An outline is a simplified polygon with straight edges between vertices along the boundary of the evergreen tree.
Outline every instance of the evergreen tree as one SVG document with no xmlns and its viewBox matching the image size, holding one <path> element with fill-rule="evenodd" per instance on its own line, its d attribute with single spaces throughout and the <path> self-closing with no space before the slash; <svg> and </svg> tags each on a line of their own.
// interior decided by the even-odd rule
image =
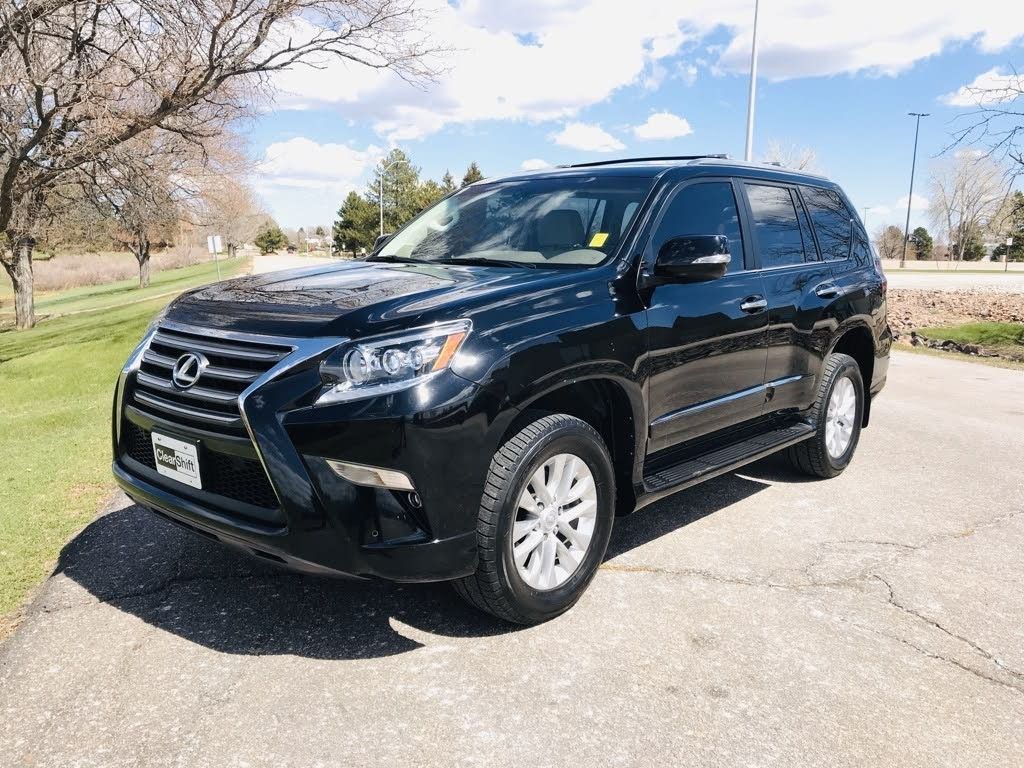
<svg viewBox="0 0 1024 768">
<path fill-rule="evenodd" d="M 912 231 L 911 238 L 911 242 L 914 247 L 916 260 L 926 260 L 931 258 L 933 247 L 933 239 L 925 227 L 919 226 Z"/>
<path fill-rule="evenodd" d="M 449 194 L 457 189 L 454 179 L 449 170 L 446 170 L 442 178 L 440 186 L 444 194 Z"/>
<path fill-rule="evenodd" d="M 288 241 L 281 229 L 275 224 L 271 223 L 264 226 L 254 239 L 254 243 L 263 254 L 267 254 L 286 246 Z"/>
<path fill-rule="evenodd" d="M 983 245 L 974 235 L 967 238 L 963 249 L 962 261 L 981 261 L 985 256 L 985 249 Z M 956 254 L 959 250 L 959 243 L 951 243 L 951 252 Z"/>
<path fill-rule="evenodd" d="M 427 180 L 419 185 L 417 192 L 417 203 L 421 211 L 440 200 L 446 194 L 444 190 L 443 186 L 432 180 Z"/>
<path fill-rule="evenodd" d="M 1011 203 L 1012 207 L 1006 234 L 1001 239 L 1001 243 L 993 250 L 993 258 L 1001 261 L 1006 257 L 1008 261 L 1024 261 L 1024 193 L 1015 190 Z M 1012 238 L 1012 244 L 1008 248 L 1005 243 L 1005 237 Z"/>
<path fill-rule="evenodd" d="M 377 209 L 374 205 L 356 192 L 351 190 L 338 212 L 338 217 L 333 226 L 333 241 L 335 250 L 356 253 L 362 248 L 370 249 L 378 233 Z"/>
<path fill-rule="evenodd" d="M 413 165 L 410 158 L 402 150 L 395 148 L 376 166 L 371 180 L 367 187 L 364 197 L 373 207 L 379 211 L 380 192 L 383 191 L 384 233 L 394 233 L 421 210 L 419 190 L 420 183 L 419 178 L 420 168 Z"/>
<path fill-rule="evenodd" d="M 484 179 L 484 177 L 476 162 L 474 161 L 470 163 L 460 185 L 464 187 L 467 185 Z"/>
</svg>

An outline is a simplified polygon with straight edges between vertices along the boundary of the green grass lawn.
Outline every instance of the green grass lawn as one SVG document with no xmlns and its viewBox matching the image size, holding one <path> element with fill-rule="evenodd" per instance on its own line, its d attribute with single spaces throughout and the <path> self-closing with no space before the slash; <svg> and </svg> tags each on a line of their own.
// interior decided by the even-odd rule
<svg viewBox="0 0 1024 768">
<path fill-rule="evenodd" d="M 929 339 L 938 340 L 949 340 L 963 344 L 971 344 L 987 347 L 1003 347 L 1017 345 L 1024 345 L 1024 324 L 991 322 L 976 322 L 950 326 L 921 328 L 916 330 L 919 334 Z"/>
<path fill-rule="evenodd" d="M 152 275 L 150 286 L 139 290 L 137 278 L 96 286 L 87 286 L 37 295 L 35 305 L 36 313 L 40 317 L 86 311 L 100 310 L 169 293 L 181 291 L 193 286 L 218 280 L 217 265 L 211 261 L 201 264 L 157 272 Z M 10 281 L 3 280 L 0 298 L 3 305 L 0 309 L 0 327 L 13 324 L 13 311 Z M 246 256 L 220 260 L 220 271 L 222 278 L 226 279 L 239 273 L 249 264 Z"/>
<path fill-rule="evenodd" d="M 101 312 L 83 312 L 43 321 L 34 330 L 0 332 L 0 623 L 20 606 L 29 590 L 49 574 L 64 542 L 94 517 L 101 502 L 115 488 L 110 472 L 110 425 L 113 388 L 120 368 L 155 313 L 171 300 L 171 296 L 135 302 L 140 298 L 209 282 L 217 276 L 205 265 L 160 273 L 147 293 L 107 285 L 69 291 L 74 297 L 55 296 L 53 306 L 70 306 L 79 309 L 107 308 Z M 243 265 L 235 264 L 230 270 L 237 273 Z"/>
</svg>

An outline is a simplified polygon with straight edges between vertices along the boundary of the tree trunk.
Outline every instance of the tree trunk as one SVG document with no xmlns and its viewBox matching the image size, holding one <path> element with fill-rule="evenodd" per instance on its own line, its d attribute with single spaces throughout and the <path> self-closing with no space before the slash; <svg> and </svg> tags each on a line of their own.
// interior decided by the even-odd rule
<svg viewBox="0 0 1024 768">
<path fill-rule="evenodd" d="M 11 279 L 15 297 L 15 313 L 17 329 L 22 330 L 34 327 L 36 320 L 34 313 L 34 298 L 32 260 L 32 252 L 34 244 L 31 238 L 22 238 L 15 243 L 10 259 L 4 258 L 3 264 Z"/>
<path fill-rule="evenodd" d="M 151 267 L 149 242 L 144 240 L 139 246 L 138 250 L 135 254 L 139 264 L 139 287 L 144 288 L 150 286 L 150 279 Z"/>
</svg>

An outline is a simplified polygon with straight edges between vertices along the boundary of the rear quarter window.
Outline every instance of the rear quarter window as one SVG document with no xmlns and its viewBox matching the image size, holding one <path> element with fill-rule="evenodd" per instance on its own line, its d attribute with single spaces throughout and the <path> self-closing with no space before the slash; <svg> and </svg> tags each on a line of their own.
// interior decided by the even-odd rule
<svg viewBox="0 0 1024 768">
<path fill-rule="evenodd" d="M 804 186 L 801 191 L 814 228 L 821 254 L 822 260 L 839 260 L 849 258 L 852 250 L 854 231 L 853 216 L 840 195 L 833 190 Z"/>
</svg>

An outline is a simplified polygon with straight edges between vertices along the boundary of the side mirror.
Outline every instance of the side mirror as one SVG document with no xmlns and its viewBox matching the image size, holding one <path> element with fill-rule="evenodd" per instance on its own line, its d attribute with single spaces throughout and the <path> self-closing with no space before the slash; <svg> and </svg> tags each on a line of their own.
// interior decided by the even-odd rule
<svg viewBox="0 0 1024 768">
<path fill-rule="evenodd" d="M 386 233 L 380 235 L 376 238 L 373 246 L 372 251 L 376 251 L 388 240 L 392 237 L 392 233 Z"/>
<path fill-rule="evenodd" d="M 654 277 L 663 282 L 677 282 L 682 283 L 707 281 L 717 279 L 725 275 L 731 259 L 728 238 L 723 235 L 690 235 L 671 238 L 663 244 L 659 250 L 654 267 Z"/>
</svg>

